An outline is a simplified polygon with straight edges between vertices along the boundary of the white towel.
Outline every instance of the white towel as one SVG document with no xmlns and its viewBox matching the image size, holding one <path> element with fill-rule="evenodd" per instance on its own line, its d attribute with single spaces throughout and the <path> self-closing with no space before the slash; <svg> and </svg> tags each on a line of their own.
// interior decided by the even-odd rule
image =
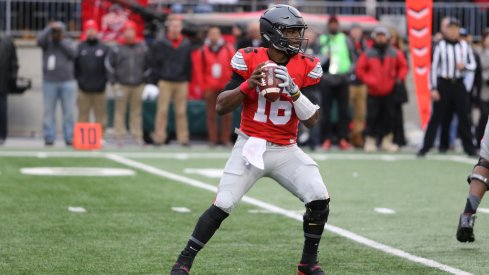
<svg viewBox="0 0 489 275">
<path fill-rule="evenodd" d="M 266 140 L 258 138 L 252 137 L 250 137 L 244 145 L 242 151 L 242 155 L 247 165 L 251 164 L 256 167 L 262 170 L 264 170 L 264 166 L 263 155 L 266 149 Z"/>
</svg>

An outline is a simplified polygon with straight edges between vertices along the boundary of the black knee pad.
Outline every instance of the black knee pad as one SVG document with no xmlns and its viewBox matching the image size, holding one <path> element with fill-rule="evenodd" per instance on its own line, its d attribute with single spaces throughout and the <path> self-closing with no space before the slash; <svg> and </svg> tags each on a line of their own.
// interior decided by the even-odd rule
<svg viewBox="0 0 489 275">
<path fill-rule="evenodd" d="M 306 204 L 306 212 L 303 217 L 304 221 L 317 224 L 324 224 L 327 222 L 329 214 L 329 203 L 330 199 L 329 198 L 325 200 L 317 200 Z"/>
</svg>

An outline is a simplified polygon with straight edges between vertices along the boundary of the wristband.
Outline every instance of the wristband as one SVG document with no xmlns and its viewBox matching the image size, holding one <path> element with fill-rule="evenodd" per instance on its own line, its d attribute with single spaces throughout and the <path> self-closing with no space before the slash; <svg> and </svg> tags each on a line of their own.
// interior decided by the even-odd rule
<svg viewBox="0 0 489 275">
<path fill-rule="evenodd" d="M 291 97 L 295 97 L 299 95 L 301 92 L 298 88 L 297 92 L 295 92 L 295 93 L 291 95 Z"/>
<path fill-rule="evenodd" d="M 250 86 L 248 82 L 249 81 L 244 81 L 239 87 L 240 91 L 247 96 L 254 90 L 250 87 Z"/>
</svg>

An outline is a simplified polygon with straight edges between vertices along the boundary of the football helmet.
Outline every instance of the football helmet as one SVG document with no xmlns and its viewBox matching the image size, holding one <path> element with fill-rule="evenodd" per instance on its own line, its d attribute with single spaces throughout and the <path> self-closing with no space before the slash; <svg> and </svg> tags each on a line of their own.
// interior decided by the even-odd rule
<svg viewBox="0 0 489 275">
<path fill-rule="evenodd" d="M 288 5 L 277 5 L 264 12 L 260 19 L 260 31 L 262 38 L 268 45 L 286 53 L 287 55 L 292 56 L 304 51 L 307 46 L 307 39 L 304 39 L 304 33 L 307 27 L 301 14 L 296 8 Z M 300 37 L 296 38 L 288 38 L 285 33 L 287 29 L 298 29 L 300 32 Z"/>
</svg>

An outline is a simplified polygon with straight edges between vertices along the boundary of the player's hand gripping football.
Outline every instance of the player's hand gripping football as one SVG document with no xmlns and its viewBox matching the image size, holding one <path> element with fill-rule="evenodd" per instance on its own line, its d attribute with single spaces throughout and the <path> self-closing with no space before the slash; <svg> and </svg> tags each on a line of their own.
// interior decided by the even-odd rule
<svg viewBox="0 0 489 275">
<path fill-rule="evenodd" d="M 258 86 L 261 86 L 262 84 L 262 79 L 264 75 L 262 68 L 266 63 L 265 62 L 260 64 L 259 64 L 248 79 L 248 83 L 250 88 L 254 89 Z"/>
<path fill-rule="evenodd" d="M 290 76 L 286 67 L 280 65 L 275 70 L 275 77 L 282 80 L 284 82 L 277 85 L 281 88 L 291 96 L 297 93 L 299 90 L 298 86 L 294 83 L 293 79 Z"/>
</svg>

